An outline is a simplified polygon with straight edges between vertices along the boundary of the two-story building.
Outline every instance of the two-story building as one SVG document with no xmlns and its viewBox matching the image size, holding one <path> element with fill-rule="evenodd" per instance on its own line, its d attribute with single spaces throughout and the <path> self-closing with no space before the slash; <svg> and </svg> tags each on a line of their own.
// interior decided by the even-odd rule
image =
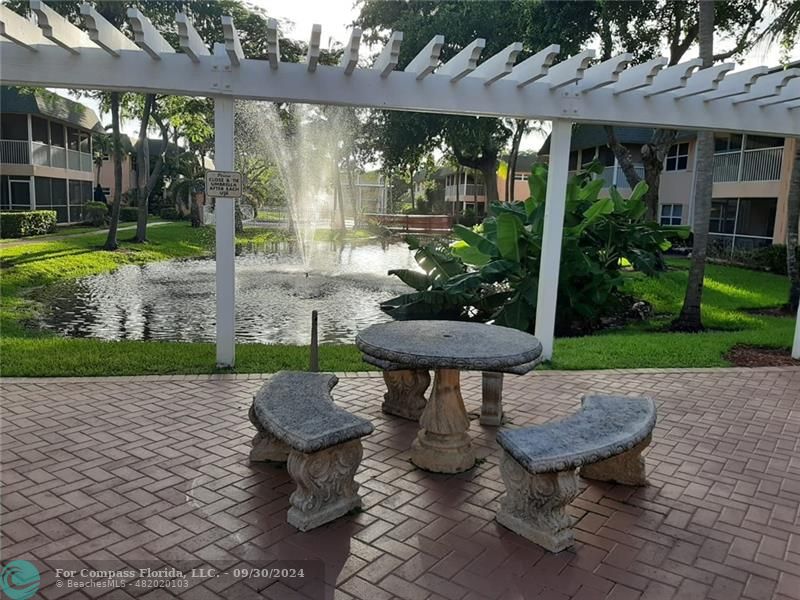
<svg viewBox="0 0 800 600">
<path fill-rule="evenodd" d="M 785 242 L 786 219 L 789 182 L 797 140 L 754 135 L 716 134 L 715 141 L 712 204 L 710 228 L 712 242 L 726 249 L 745 249 Z M 694 202 L 694 182 L 696 170 L 696 134 L 682 131 L 666 155 L 660 180 L 658 217 L 663 225 L 692 225 Z M 623 193 L 631 187 L 608 144 L 607 134 L 603 126 L 579 124 L 574 127 L 571 144 L 570 169 L 575 171 L 593 160 L 599 160 L 605 167 L 602 177 L 608 186 L 615 185 Z M 617 139 L 631 152 L 638 174 L 643 178 L 644 168 L 641 162 L 641 147 L 652 139 L 653 129 L 615 127 Z M 549 153 L 549 138 L 541 149 L 542 156 Z"/>
<path fill-rule="evenodd" d="M 58 223 L 81 222 L 83 205 L 93 198 L 93 170 L 92 133 L 103 131 L 96 113 L 86 106 L 45 90 L 25 91 L 3 86 L 0 90 L 0 211 L 55 210 Z"/>
</svg>

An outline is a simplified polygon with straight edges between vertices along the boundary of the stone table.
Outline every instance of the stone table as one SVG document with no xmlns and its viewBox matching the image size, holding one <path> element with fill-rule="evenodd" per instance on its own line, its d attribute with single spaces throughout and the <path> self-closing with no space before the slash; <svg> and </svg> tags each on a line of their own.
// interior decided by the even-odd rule
<svg viewBox="0 0 800 600">
<path fill-rule="evenodd" d="M 424 373 L 429 369 L 435 370 L 433 389 L 419 419 L 421 428 L 412 446 L 412 462 L 420 467 L 434 472 L 453 473 L 465 471 L 475 464 L 475 455 L 468 432 L 470 423 L 460 391 L 460 370 L 474 370 L 523 374 L 533 369 L 541 360 L 541 344 L 534 336 L 517 330 L 491 325 L 453 321 L 395 321 L 371 326 L 357 335 L 356 345 L 362 352 L 366 362 L 382 368 L 387 372 L 398 371 Z M 422 385 L 412 377 L 407 384 L 411 388 Z"/>
</svg>

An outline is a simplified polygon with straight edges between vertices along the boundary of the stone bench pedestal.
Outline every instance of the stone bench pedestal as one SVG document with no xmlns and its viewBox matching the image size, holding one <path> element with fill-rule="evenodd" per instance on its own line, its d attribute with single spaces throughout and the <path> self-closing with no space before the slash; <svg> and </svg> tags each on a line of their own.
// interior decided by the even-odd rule
<svg viewBox="0 0 800 600">
<path fill-rule="evenodd" d="M 301 531 L 312 529 L 346 514 L 352 510 L 361 507 L 361 499 L 357 492 L 359 487 L 354 478 L 363 454 L 363 448 L 360 440 L 354 440 L 320 451 L 308 454 L 292 450 L 288 457 L 287 469 L 297 487 L 290 497 L 291 506 L 287 515 L 287 522 Z"/>
<path fill-rule="evenodd" d="M 496 518 L 499 523 L 551 552 L 559 552 L 574 544 L 574 537 L 572 529 L 572 519 L 565 511 L 566 506 L 576 498 L 579 490 L 576 470 L 535 474 L 529 473 L 504 451 L 500 466 L 502 476 L 507 492 L 501 499 Z"/>
<path fill-rule="evenodd" d="M 430 373 L 426 370 L 403 370 L 389 371 L 383 370 L 383 376 L 387 389 L 381 409 L 385 413 L 414 421 L 418 421 L 427 403 L 425 393 L 431 381 Z"/>
</svg>

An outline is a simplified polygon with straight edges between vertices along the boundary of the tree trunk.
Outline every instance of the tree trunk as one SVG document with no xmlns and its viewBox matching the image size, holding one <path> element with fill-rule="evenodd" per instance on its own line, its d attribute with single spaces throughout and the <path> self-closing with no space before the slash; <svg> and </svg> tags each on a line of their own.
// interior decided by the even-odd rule
<svg viewBox="0 0 800 600">
<path fill-rule="evenodd" d="M 137 151 L 137 165 L 136 172 L 138 211 L 137 226 L 134 241 L 142 244 L 147 241 L 146 235 L 148 212 L 148 197 L 147 184 L 150 172 L 149 165 L 149 147 L 147 133 L 155 94 L 146 94 L 138 138 Z"/>
<path fill-rule="evenodd" d="M 120 211 L 122 191 L 122 152 L 120 136 L 120 123 L 119 116 L 120 92 L 111 92 L 110 97 L 110 103 L 112 123 L 113 166 L 114 174 L 114 196 L 111 213 L 109 229 L 104 247 L 105 250 L 114 250 L 118 248 L 117 233 Z"/>
<path fill-rule="evenodd" d="M 499 201 L 499 196 L 497 184 L 496 167 L 496 159 L 489 161 L 486 160 L 481 162 L 480 170 L 483 175 L 486 194 L 486 204 L 487 208 Z"/>
<path fill-rule="evenodd" d="M 353 167 L 349 160 L 346 163 L 349 192 L 351 201 L 351 206 L 353 213 L 353 230 L 357 229 L 360 221 L 359 216 L 358 204 L 355 191 Z"/>
<path fill-rule="evenodd" d="M 527 121 L 522 119 L 516 119 L 516 128 L 512 140 L 512 146 L 509 158 L 509 164 L 506 184 L 507 188 L 506 201 L 512 203 L 515 201 L 515 177 L 519 151 L 522 138 L 526 129 Z"/>
<path fill-rule="evenodd" d="M 713 183 L 714 134 L 710 130 L 698 133 L 696 173 L 694 199 L 693 247 L 687 287 L 684 301 L 680 314 L 672 325 L 672 329 L 680 331 L 699 331 L 703 329 L 701 314 L 701 305 L 708 236 Z M 703 62 L 702 68 L 709 68 L 713 62 L 714 0 L 701 0 L 699 4 L 699 17 L 700 29 L 698 38 L 701 58 Z"/>
<path fill-rule="evenodd" d="M 338 162 L 335 165 L 335 176 L 336 196 L 338 197 L 339 221 L 338 225 L 341 232 L 345 232 L 346 228 L 345 219 L 345 211 L 344 204 L 343 189 Z"/>
<path fill-rule="evenodd" d="M 203 226 L 203 208 L 204 192 L 190 192 L 191 197 L 190 202 L 191 227 L 198 228 Z"/>
<path fill-rule="evenodd" d="M 795 140 L 795 153 L 787 201 L 786 245 L 787 249 L 787 272 L 790 281 L 789 302 L 789 307 L 793 315 L 797 312 L 800 301 L 800 266 L 797 259 L 797 248 L 800 241 L 797 236 L 800 224 L 800 137 Z"/>
</svg>

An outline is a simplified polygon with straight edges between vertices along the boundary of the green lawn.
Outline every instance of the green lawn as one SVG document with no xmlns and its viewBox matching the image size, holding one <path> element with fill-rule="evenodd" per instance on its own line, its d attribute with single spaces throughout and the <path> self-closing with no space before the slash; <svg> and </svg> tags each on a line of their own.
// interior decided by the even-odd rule
<svg viewBox="0 0 800 600">
<path fill-rule="evenodd" d="M 92 235 L 5 248 L 0 247 L 0 334 L 0 372 L 5 376 L 44 376 L 117 375 L 215 372 L 214 344 L 122 341 L 113 342 L 45 336 L 25 327 L 24 321 L 34 315 L 38 306 L 26 298 L 29 291 L 63 280 L 110 271 L 121 265 L 208 255 L 213 251 L 214 233 L 212 228 L 193 229 L 182 221 L 153 227 L 149 232 L 150 244 L 140 245 L 126 241 L 131 234 L 121 233 L 122 250 L 108 253 L 99 249 L 105 238 L 104 230 Z M 650 321 L 587 337 L 556 340 L 552 369 L 585 369 L 664 367 L 707 367 L 728 365 L 722 356 L 737 343 L 789 348 L 793 336 L 793 319 L 748 314 L 746 309 L 775 307 L 784 303 L 788 293 L 787 278 L 766 273 L 715 265 L 707 266 L 703 311 L 704 321 L 711 330 L 697 334 L 666 333 L 665 328 L 681 307 L 687 277 L 687 260 L 669 260 L 672 270 L 653 280 L 634 273 L 628 275 L 628 292 L 653 304 L 656 315 Z M 238 344 L 236 372 L 255 373 L 307 368 L 308 351 L 306 347 Z M 353 345 L 322 345 L 321 368 L 332 371 L 368 370 Z M 284 232 L 252 228 L 237 238 L 237 245 L 262 244 L 287 239 Z"/>
</svg>

